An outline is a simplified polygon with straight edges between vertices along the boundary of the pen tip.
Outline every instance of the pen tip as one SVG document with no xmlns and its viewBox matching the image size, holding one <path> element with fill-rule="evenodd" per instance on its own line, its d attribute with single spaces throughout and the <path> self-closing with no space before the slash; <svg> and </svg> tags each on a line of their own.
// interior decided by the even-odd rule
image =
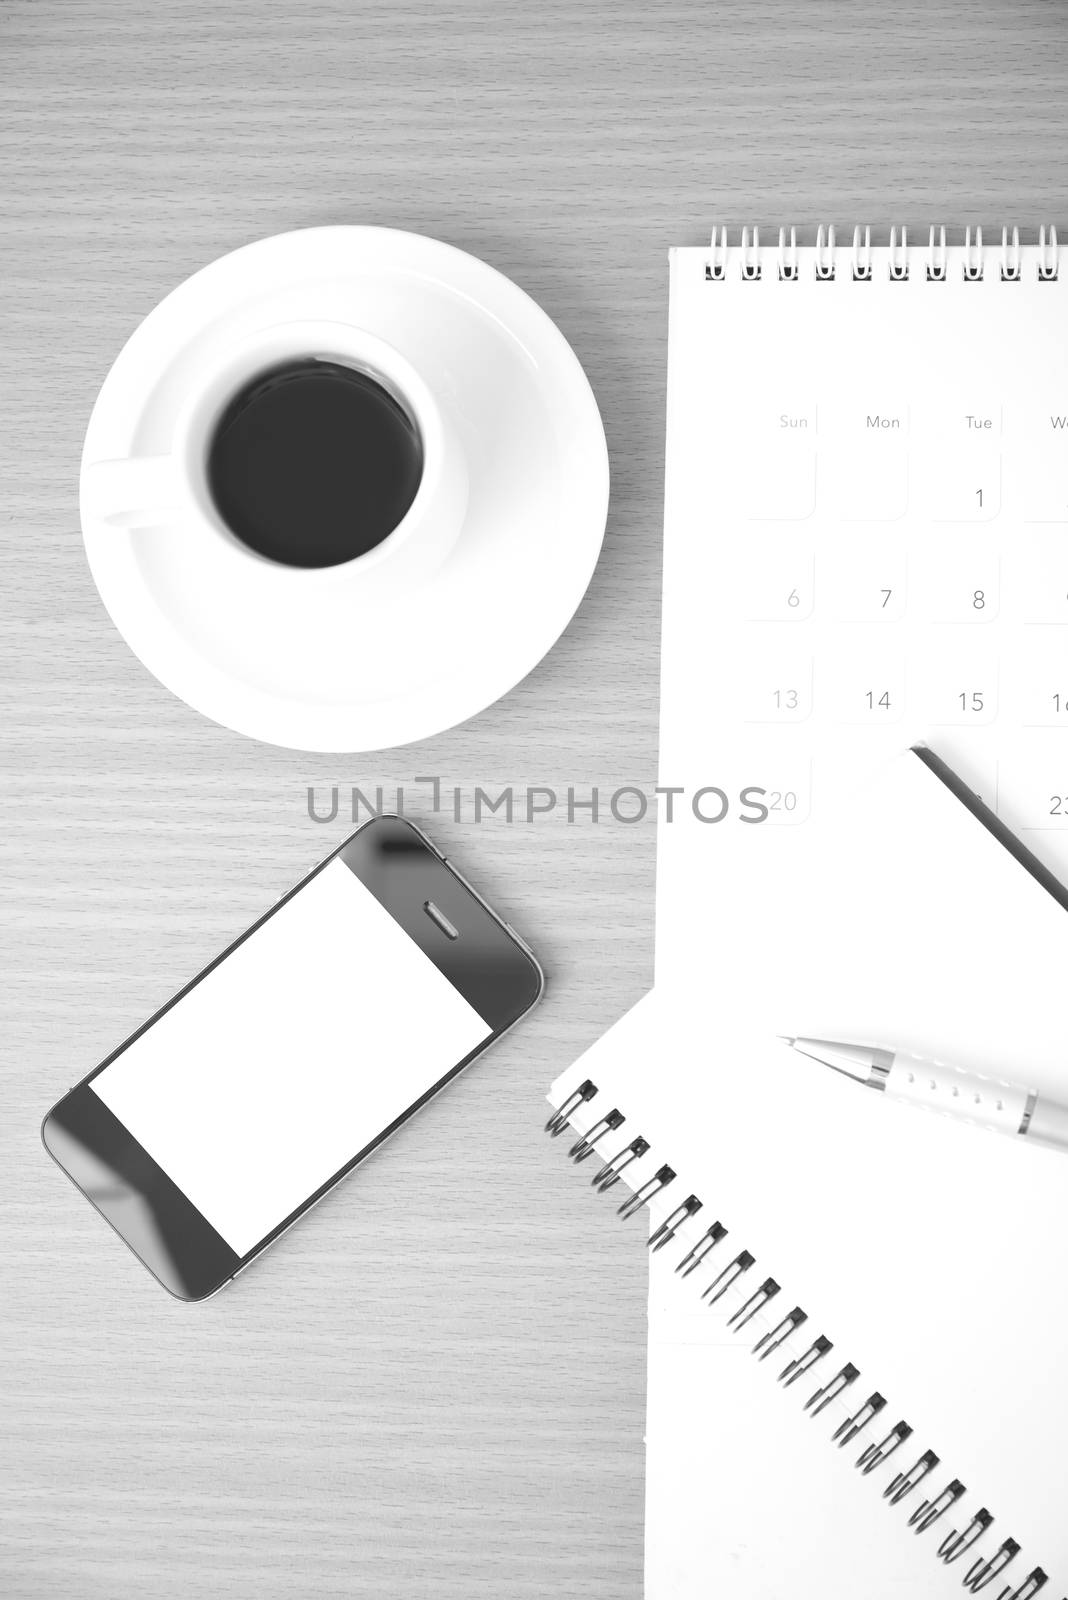
<svg viewBox="0 0 1068 1600">
<path fill-rule="evenodd" d="M 796 1038 L 791 1036 L 779 1035 L 779 1039 L 791 1046 L 795 1045 Z"/>
</svg>

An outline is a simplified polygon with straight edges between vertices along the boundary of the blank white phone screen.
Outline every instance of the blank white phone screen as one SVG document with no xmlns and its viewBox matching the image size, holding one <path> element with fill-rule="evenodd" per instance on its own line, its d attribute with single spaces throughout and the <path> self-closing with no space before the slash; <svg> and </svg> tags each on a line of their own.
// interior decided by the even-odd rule
<svg viewBox="0 0 1068 1600">
<path fill-rule="evenodd" d="M 335 858 L 90 1083 L 91 1088 L 239 1256 L 246 1253 L 493 1032 L 348 867 Z"/>
</svg>

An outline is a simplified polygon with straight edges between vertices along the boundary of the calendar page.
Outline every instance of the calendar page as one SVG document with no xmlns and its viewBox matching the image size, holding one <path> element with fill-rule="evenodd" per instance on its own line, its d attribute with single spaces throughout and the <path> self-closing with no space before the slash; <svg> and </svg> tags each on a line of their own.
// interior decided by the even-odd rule
<svg viewBox="0 0 1068 1600">
<path fill-rule="evenodd" d="M 689 942 L 689 911 L 675 891 L 747 834 L 802 831 L 813 818 L 832 819 L 837 801 L 886 755 L 923 738 L 1061 875 L 1068 872 L 1068 286 L 1057 271 L 1057 253 L 1004 246 L 796 251 L 762 248 L 672 251 L 671 258 L 671 359 L 662 685 L 661 784 L 722 790 L 700 802 L 704 822 L 686 802 L 676 806 L 676 825 L 660 830 L 658 962 L 680 955 L 672 930 Z"/>
<path fill-rule="evenodd" d="M 688 959 L 690 908 L 684 903 L 695 872 L 721 873 L 721 858 L 745 846 L 749 896 L 788 842 L 752 852 L 749 835 L 789 834 L 835 816 L 836 804 L 888 755 L 919 740 L 927 741 L 1062 878 L 1068 875 L 1068 293 L 1055 250 L 1017 247 L 1004 244 L 804 250 L 742 246 L 675 250 L 671 258 L 671 341 L 662 680 L 661 783 L 710 792 L 697 809 L 683 802 L 659 839 L 658 962 Z"/>
</svg>

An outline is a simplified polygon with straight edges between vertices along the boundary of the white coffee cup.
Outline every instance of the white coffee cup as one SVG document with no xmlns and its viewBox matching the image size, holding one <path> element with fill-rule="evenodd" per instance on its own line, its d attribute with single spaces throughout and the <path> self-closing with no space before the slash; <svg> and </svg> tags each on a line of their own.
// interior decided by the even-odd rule
<svg viewBox="0 0 1068 1600">
<path fill-rule="evenodd" d="M 468 502 L 468 472 L 462 443 L 452 418 L 408 359 L 391 345 L 360 328 L 341 322 L 301 321 L 264 328 L 195 366 L 179 404 L 168 453 L 83 462 L 81 481 L 82 518 L 151 539 L 155 530 L 178 527 L 192 538 L 188 559 L 229 565 L 231 578 L 255 572 L 256 582 L 295 587 L 359 585 L 361 597 L 392 602 L 419 587 L 444 563 L 460 532 Z M 277 366 L 296 359 L 320 359 L 349 366 L 375 379 L 392 394 L 413 422 L 422 442 L 422 475 L 415 496 L 400 522 L 382 541 L 364 553 L 331 567 L 298 567 L 273 561 L 243 543 L 228 527 L 212 501 L 207 479 L 207 456 L 216 425 L 231 398 L 251 380 Z"/>
</svg>

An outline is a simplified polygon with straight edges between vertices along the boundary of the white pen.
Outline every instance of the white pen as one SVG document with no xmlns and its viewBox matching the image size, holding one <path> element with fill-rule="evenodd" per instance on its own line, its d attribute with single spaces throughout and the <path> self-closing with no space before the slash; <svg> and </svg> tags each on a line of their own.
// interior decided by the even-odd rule
<svg viewBox="0 0 1068 1600">
<path fill-rule="evenodd" d="M 914 1105 L 953 1116 L 1008 1135 L 1024 1137 L 1033 1142 L 1068 1151 L 1068 1106 L 1038 1095 L 1037 1091 L 1020 1084 L 1006 1082 L 940 1062 L 893 1050 L 813 1038 L 782 1036 L 795 1050 L 867 1086 Z"/>
</svg>

